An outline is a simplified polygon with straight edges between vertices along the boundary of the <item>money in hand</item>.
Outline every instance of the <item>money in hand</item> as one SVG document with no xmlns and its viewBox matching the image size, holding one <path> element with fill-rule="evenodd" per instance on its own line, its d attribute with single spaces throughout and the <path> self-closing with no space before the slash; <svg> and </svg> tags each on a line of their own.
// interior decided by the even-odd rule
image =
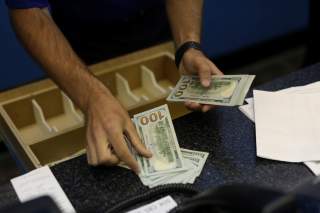
<svg viewBox="0 0 320 213">
<path fill-rule="evenodd" d="M 143 184 L 152 187 L 165 184 L 174 183 L 193 183 L 200 174 L 208 156 L 208 152 L 203 152 L 185 149 L 180 149 L 168 107 L 167 105 L 163 105 L 156 108 L 134 115 L 133 121 L 135 125 L 142 142 L 154 155 L 150 158 L 145 158 L 137 154 L 131 145 L 130 141 L 126 136 L 125 139 L 129 149 L 139 164 L 141 172 L 139 176 Z M 118 166 L 127 167 L 123 163 Z"/>
<path fill-rule="evenodd" d="M 134 122 L 136 126 L 137 131 L 140 137 L 142 142 L 154 155 L 149 159 L 138 156 L 136 157 L 141 169 L 143 175 L 152 176 L 150 175 L 155 175 L 183 170 L 185 169 L 184 163 L 181 152 L 174 129 L 172 122 L 171 116 L 167 105 L 163 105 L 153 109 L 134 115 Z"/>
<path fill-rule="evenodd" d="M 183 102 L 188 101 L 203 104 L 216 105 L 229 106 L 242 105 L 245 97 L 256 75 L 232 75 L 212 76 L 211 84 L 207 88 L 202 86 L 200 80 L 199 76 L 183 75 L 179 81 L 176 86 L 170 94 L 167 99 L 168 101 L 177 102 Z"/>
</svg>

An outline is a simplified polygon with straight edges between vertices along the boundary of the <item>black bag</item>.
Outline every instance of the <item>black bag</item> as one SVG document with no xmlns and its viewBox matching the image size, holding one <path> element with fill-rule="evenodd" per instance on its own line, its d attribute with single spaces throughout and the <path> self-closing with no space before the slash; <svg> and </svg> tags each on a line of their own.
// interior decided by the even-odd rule
<svg viewBox="0 0 320 213">
<path fill-rule="evenodd" d="M 227 185 L 214 188 L 200 193 L 190 185 L 175 184 L 162 186 L 152 189 L 147 193 L 122 202 L 110 209 L 107 213 L 124 212 L 131 210 L 151 202 L 167 195 L 171 195 L 177 201 L 178 205 L 176 208 L 171 210 L 170 213 L 236 213 L 240 212 L 251 213 L 320 213 L 320 176 L 309 181 L 305 184 L 289 193 L 282 192 L 277 190 L 244 184 Z M 181 196 L 183 193 L 183 199 Z"/>
</svg>

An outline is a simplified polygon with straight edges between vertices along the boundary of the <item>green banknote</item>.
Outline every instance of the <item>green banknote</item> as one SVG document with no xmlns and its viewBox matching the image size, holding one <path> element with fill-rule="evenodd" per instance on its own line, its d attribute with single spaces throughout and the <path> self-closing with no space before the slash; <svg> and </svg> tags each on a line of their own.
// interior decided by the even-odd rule
<svg viewBox="0 0 320 213">
<path fill-rule="evenodd" d="M 211 83 L 209 87 L 203 87 L 198 76 L 183 75 L 179 81 L 176 86 L 170 94 L 167 99 L 168 101 L 177 102 L 182 102 L 189 101 L 204 104 L 229 106 L 242 105 L 245 97 L 255 77 L 254 75 L 234 75 L 212 76 Z"/>
<path fill-rule="evenodd" d="M 134 115 L 134 122 L 136 126 L 137 131 L 142 141 L 149 150 L 153 153 L 153 157 L 149 159 L 137 156 L 137 160 L 139 164 L 144 175 L 148 176 L 183 170 L 185 169 L 180 148 L 177 139 L 172 122 L 172 120 L 167 105 L 163 105 L 156 108 Z"/>
<path fill-rule="evenodd" d="M 185 162 L 186 170 L 179 171 L 151 176 L 141 176 L 140 178 L 143 184 L 148 186 L 151 188 L 160 185 L 174 183 L 194 183 L 194 182 L 199 175 L 200 175 L 208 156 L 208 153 L 199 151 L 184 149 L 181 148 L 182 155 L 183 157 L 183 161 Z"/>
<path fill-rule="evenodd" d="M 124 134 L 124 140 L 127 145 L 129 150 L 137 161 L 141 170 L 139 177 L 142 183 L 151 188 L 160 185 L 172 183 L 193 183 L 200 174 L 208 156 L 208 152 L 204 152 L 180 148 L 178 142 L 167 105 L 163 105 L 156 108 L 135 115 L 132 120 L 134 123 L 141 140 L 145 145 L 153 154 L 152 158 L 144 158 L 137 153 L 131 143 L 130 139 Z M 129 167 L 122 162 L 117 166 L 119 166 L 129 169 Z"/>
</svg>

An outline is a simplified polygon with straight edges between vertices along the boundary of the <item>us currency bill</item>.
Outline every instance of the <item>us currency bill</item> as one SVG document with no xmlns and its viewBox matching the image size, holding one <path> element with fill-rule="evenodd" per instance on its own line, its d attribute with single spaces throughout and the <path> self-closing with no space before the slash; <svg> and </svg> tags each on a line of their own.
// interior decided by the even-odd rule
<svg viewBox="0 0 320 213">
<path fill-rule="evenodd" d="M 148 186 L 151 188 L 160 185 L 174 183 L 193 183 L 200 174 L 204 166 L 208 156 L 208 152 L 203 152 L 192 150 L 185 149 L 181 149 L 181 150 L 185 164 L 187 169 L 183 171 L 181 171 L 170 173 L 154 176 L 149 177 L 145 176 L 140 178 L 143 184 Z"/>
<path fill-rule="evenodd" d="M 176 135 L 174 129 L 172 122 L 171 116 L 167 105 L 163 105 L 153 109 L 134 115 L 134 122 L 136 126 L 137 131 L 140 137 L 142 142 L 153 154 L 152 158 L 148 159 L 137 155 L 137 160 L 140 166 L 143 175 L 149 176 L 154 175 L 173 172 L 178 171 L 185 170 L 184 162 L 182 156 Z"/>
<path fill-rule="evenodd" d="M 203 152 L 180 148 L 178 142 L 167 105 L 163 105 L 156 108 L 134 115 L 133 121 L 135 125 L 142 142 L 153 154 L 152 158 L 145 158 L 137 154 L 131 143 L 129 138 L 124 135 L 125 141 L 131 153 L 138 162 L 141 172 L 139 176 L 143 184 L 152 187 L 164 184 L 175 183 L 193 183 L 200 174 L 208 156 L 208 152 Z M 130 169 L 123 163 L 120 163 L 118 166 Z"/>
<path fill-rule="evenodd" d="M 255 77 L 254 75 L 234 75 L 212 76 L 212 80 L 210 86 L 206 88 L 202 86 L 198 76 L 183 75 L 180 79 L 176 86 L 170 94 L 167 99 L 167 101 L 178 102 L 183 102 L 187 101 L 199 103 L 204 104 L 229 106 L 242 105 L 245 97 Z"/>
</svg>

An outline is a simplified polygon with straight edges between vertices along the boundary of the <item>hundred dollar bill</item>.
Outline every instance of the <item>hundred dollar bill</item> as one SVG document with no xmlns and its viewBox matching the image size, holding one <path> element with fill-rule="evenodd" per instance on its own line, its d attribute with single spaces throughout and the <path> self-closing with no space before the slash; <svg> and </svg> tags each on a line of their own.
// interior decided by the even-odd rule
<svg viewBox="0 0 320 213">
<path fill-rule="evenodd" d="M 183 75 L 174 89 L 170 94 L 167 99 L 168 101 L 177 102 L 181 102 L 188 101 L 195 102 L 203 104 L 218 105 L 229 106 L 242 105 L 245 97 L 255 77 L 254 75 L 234 75 L 212 76 L 211 85 L 207 88 L 203 87 L 200 81 L 199 76 L 191 76 Z"/>
<path fill-rule="evenodd" d="M 184 158 L 184 159 L 188 159 L 192 161 L 192 163 L 196 165 L 197 169 L 197 171 L 189 179 L 192 184 L 195 180 L 201 173 L 205 163 L 208 157 L 209 153 L 207 152 L 198 151 L 186 149 L 181 149 L 182 154 Z"/>
<path fill-rule="evenodd" d="M 184 163 L 180 149 L 175 132 L 169 110 L 167 105 L 163 105 L 156 108 L 134 115 L 134 122 L 136 126 L 137 131 L 141 139 L 142 143 L 144 143 L 147 149 L 149 149 L 153 154 L 152 158 L 144 158 L 140 156 L 135 156 L 138 162 L 142 171 L 142 176 L 148 176 L 161 174 L 173 172 L 183 170 L 185 170 Z"/>
<path fill-rule="evenodd" d="M 169 173 L 158 175 L 146 177 L 140 177 L 141 180 L 143 184 L 148 186 L 151 188 L 160 185 L 172 183 L 194 183 L 194 182 L 199 175 L 200 175 L 205 163 L 209 153 L 205 152 L 198 151 L 185 149 L 181 148 L 181 151 L 185 165 L 187 169 L 186 170 Z"/>
</svg>

